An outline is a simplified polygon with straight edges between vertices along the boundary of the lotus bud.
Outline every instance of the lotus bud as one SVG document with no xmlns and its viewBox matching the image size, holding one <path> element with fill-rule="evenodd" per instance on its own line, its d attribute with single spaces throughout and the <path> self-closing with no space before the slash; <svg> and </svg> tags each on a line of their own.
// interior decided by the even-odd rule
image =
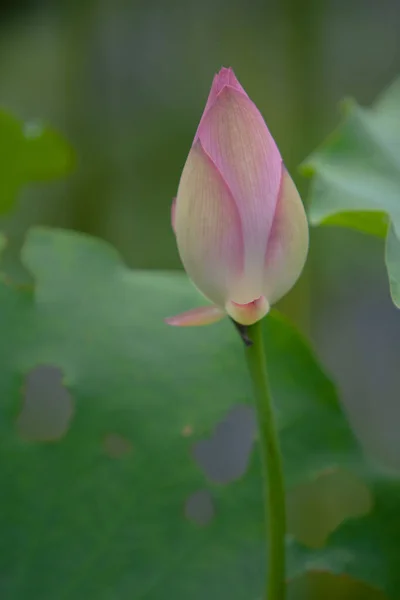
<svg viewBox="0 0 400 600">
<path fill-rule="evenodd" d="M 172 218 L 179 253 L 186 272 L 197 288 L 213 304 L 167 319 L 168 324 L 186 326 L 212 323 L 227 315 L 242 325 L 251 325 L 266 315 L 272 305 L 288 292 L 301 274 L 308 252 L 308 227 L 304 209 L 296 188 L 284 165 L 279 151 L 259 111 L 243 89 L 231 69 L 223 68 L 214 78 L 209 97 L 181 176 L 177 196 L 173 203 Z"/>
</svg>

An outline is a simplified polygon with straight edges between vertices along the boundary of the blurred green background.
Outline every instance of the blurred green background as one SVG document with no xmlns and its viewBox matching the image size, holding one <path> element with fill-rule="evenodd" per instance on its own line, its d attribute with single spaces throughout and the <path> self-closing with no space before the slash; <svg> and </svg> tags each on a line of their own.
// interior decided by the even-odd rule
<svg viewBox="0 0 400 600">
<path fill-rule="evenodd" d="M 35 223 L 71 228 L 101 237 L 114 244 L 131 267 L 171 269 L 181 268 L 170 224 L 170 205 L 215 72 L 222 66 L 232 66 L 242 84 L 262 111 L 307 204 L 307 182 L 297 175 L 296 167 L 339 122 L 337 104 L 343 96 L 353 96 L 365 106 L 400 72 L 400 3 L 396 0 L 177 0 L 132 1 L 124 0 L 9 0 L 0 2 L 0 104 L 24 119 L 42 118 L 64 133 L 76 150 L 76 171 L 68 181 L 27 190 L 21 196 L 18 210 L 2 222 L 10 240 L 6 264 L 15 277 L 23 277 L 16 256 L 28 227 Z M 398 380 L 400 317 L 390 301 L 381 241 L 349 231 L 325 228 L 312 232 L 309 262 L 302 280 L 281 306 L 312 337 L 320 355 L 342 389 L 345 409 L 366 447 L 391 466 L 400 467 Z"/>
<path fill-rule="evenodd" d="M 396 0 L 86 0 L 4 0 L 0 2 L 0 105 L 24 119 L 44 119 L 63 133 L 76 150 L 76 170 L 68 180 L 23 191 L 16 211 L 2 222 L 9 240 L 5 266 L 15 279 L 26 277 L 18 263 L 18 251 L 31 224 L 46 224 L 85 232 L 109 240 L 132 268 L 179 269 L 180 263 L 170 225 L 170 205 L 215 72 L 222 66 L 232 66 L 238 78 L 262 112 L 307 205 L 307 181 L 298 176 L 296 168 L 339 122 L 337 106 L 343 96 L 352 96 L 366 106 L 400 73 L 400 3 Z M 400 468 L 399 401 L 400 316 L 390 301 L 381 240 L 334 228 L 312 230 L 309 264 L 298 286 L 281 305 L 309 336 L 341 389 L 343 405 L 365 448 L 390 467 Z M 339 578 L 332 586 L 330 597 L 365 598 L 360 588 L 353 592 Z"/>
<path fill-rule="evenodd" d="M 142 2 L 131 0 L 16 0 L 1 3 L 0 103 L 25 119 L 42 117 L 63 131 L 77 150 L 77 172 L 67 184 L 27 194 L 13 223 L 13 233 L 17 238 L 31 221 L 68 227 L 104 237 L 117 246 L 129 264 L 136 267 L 179 268 L 179 261 L 169 223 L 170 198 L 175 194 L 179 177 L 209 90 L 214 72 L 224 65 L 233 67 L 240 81 L 262 111 L 293 175 L 297 166 L 337 123 L 337 102 L 346 94 L 354 95 L 362 103 L 368 103 L 400 70 L 400 45 L 398 39 L 400 9 L 396 0 L 331 1 L 315 0 L 211 0 L 161 0 Z M 297 180 L 303 192 L 306 184 Z"/>
<path fill-rule="evenodd" d="M 262 111 L 307 204 L 307 182 L 297 175 L 296 167 L 339 122 L 337 103 L 348 94 L 367 105 L 400 71 L 400 4 L 395 0 L 201 0 L 138 1 L 130 0 L 8 0 L 0 3 L 0 104 L 25 119 L 42 118 L 64 133 L 76 150 L 76 171 L 68 181 L 25 191 L 16 212 L 3 223 L 9 237 L 8 266 L 15 276 L 18 268 L 15 257 L 28 226 L 35 223 L 71 228 L 105 238 L 116 246 L 130 266 L 142 268 L 181 268 L 170 224 L 170 204 L 215 72 L 223 65 L 233 67 L 241 83 Z M 399 346 L 400 320 L 390 302 L 383 262 L 383 243 L 353 232 L 326 228 L 312 232 L 310 259 L 302 281 L 282 306 L 314 339 L 315 344 L 342 387 L 347 411 L 365 443 L 392 464 L 400 465 L 400 447 L 396 425 L 400 419 L 396 389 Z"/>
<path fill-rule="evenodd" d="M 339 121 L 337 103 L 348 94 L 367 105 L 400 71 L 400 4 L 395 0 L 201 0 L 138 1 L 118 0 L 10 0 L 0 3 L 0 104 L 25 119 L 43 118 L 64 133 L 76 150 L 76 171 L 68 181 L 25 191 L 20 200 L 19 209 L 3 223 L 9 237 L 8 268 L 17 276 L 16 253 L 30 224 L 37 223 L 71 228 L 105 238 L 116 246 L 130 266 L 142 268 L 181 268 L 170 224 L 170 204 L 215 72 L 223 65 L 233 67 L 241 83 L 262 111 L 307 204 L 307 182 L 297 175 L 296 166 L 317 146 Z M 303 279 L 282 306 L 313 338 L 322 357 L 342 387 L 345 405 L 352 421 L 366 445 L 392 465 L 400 466 L 400 442 L 397 434 L 400 412 L 396 389 L 399 352 L 400 320 L 390 301 L 383 261 L 383 242 L 352 232 L 328 228 L 312 231 L 310 259 Z"/>
</svg>

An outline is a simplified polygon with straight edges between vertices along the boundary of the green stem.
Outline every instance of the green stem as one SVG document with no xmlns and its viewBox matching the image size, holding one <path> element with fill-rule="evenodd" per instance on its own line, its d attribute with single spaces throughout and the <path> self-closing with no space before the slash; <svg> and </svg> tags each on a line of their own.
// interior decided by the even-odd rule
<svg viewBox="0 0 400 600">
<path fill-rule="evenodd" d="M 258 322 L 248 328 L 248 334 L 253 343 L 246 351 L 246 357 L 253 384 L 256 403 L 263 474 L 265 501 L 265 514 L 267 534 L 267 580 L 265 600 L 284 600 L 285 596 L 285 530 L 286 526 L 285 493 L 282 461 L 268 381 L 266 366 L 266 360 L 262 332 L 262 323 Z"/>
</svg>

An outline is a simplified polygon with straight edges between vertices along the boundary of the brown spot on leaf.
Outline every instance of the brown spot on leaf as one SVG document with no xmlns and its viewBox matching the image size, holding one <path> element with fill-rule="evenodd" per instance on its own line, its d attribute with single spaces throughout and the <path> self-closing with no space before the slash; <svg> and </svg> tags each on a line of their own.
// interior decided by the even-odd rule
<svg viewBox="0 0 400 600">
<path fill-rule="evenodd" d="M 209 439 L 198 441 L 193 448 L 193 456 L 208 478 L 215 483 L 226 484 L 243 476 L 247 468 L 255 437 L 256 425 L 254 411 L 250 406 L 242 405 L 233 408 L 216 427 L 213 436 Z"/>
<path fill-rule="evenodd" d="M 193 433 L 193 429 L 191 425 L 187 425 L 181 430 L 183 431 L 181 433 L 183 437 L 190 437 Z"/>
<path fill-rule="evenodd" d="M 73 414 L 73 405 L 70 393 L 62 384 L 62 371 L 57 366 L 43 365 L 35 368 L 28 374 L 22 390 L 23 398 L 23 405 L 16 424 L 19 435 L 24 439 L 30 441 L 56 441 L 62 438 L 68 430 Z"/>
<path fill-rule="evenodd" d="M 211 495 L 207 490 L 198 490 L 198 491 L 189 496 L 185 505 L 185 516 L 189 519 L 193 521 L 198 525 L 205 526 L 210 523 L 215 514 L 214 507 Z"/>
<path fill-rule="evenodd" d="M 361 517 L 369 513 L 372 508 L 373 502 L 371 492 L 365 483 L 355 475 L 342 469 L 327 469 L 317 477 L 314 481 L 296 486 L 289 491 L 287 495 L 288 531 L 301 543 L 312 548 L 322 547 L 329 535 L 346 519 Z"/>
<path fill-rule="evenodd" d="M 103 448 L 105 452 L 109 457 L 114 458 L 121 458 L 131 453 L 133 448 L 131 442 L 122 436 L 114 433 L 111 433 L 106 435 L 103 441 Z"/>
<path fill-rule="evenodd" d="M 320 571 L 314 571 L 306 574 L 289 582 L 288 587 L 288 600 L 384 600 L 388 600 L 387 596 L 381 591 L 363 582 L 354 579 L 345 575 L 336 575 L 331 573 Z"/>
</svg>

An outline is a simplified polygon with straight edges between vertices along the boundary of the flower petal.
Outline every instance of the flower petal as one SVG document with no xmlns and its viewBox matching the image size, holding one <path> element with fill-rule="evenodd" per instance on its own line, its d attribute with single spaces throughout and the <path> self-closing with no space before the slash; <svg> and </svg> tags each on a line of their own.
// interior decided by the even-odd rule
<svg viewBox="0 0 400 600">
<path fill-rule="evenodd" d="M 240 220 L 237 208 L 228 188 L 215 165 L 203 149 L 199 141 L 195 143 L 190 152 L 180 180 L 175 211 L 175 224 L 178 249 L 185 269 L 189 276 L 202 293 L 217 305 L 223 307 L 242 272 L 243 264 L 243 241 Z"/>
<path fill-rule="evenodd" d="M 241 303 L 249 302 L 262 294 L 262 287 L 265 250 L 274 215 L 279 192 L 282 166 L 282 160 L 278 149 L 259 111 L 249 98 L 235 87 L 225 85 L 210 108 L 204 116 L 198 134 L 204 150 L 208 153 L 218 168 L 227 184 L 236 202 L 241 219 L 245 252 L 245 266 L 246 282 L 244 286 L 246 293 L 236 300 Z"/>
<path fill-rule="evenodd" d="M 247 96 L 245 91 L 237 79 L 234 73 L 232 68 L 225 68 L 223 67 L 214 77 L 209 95 L 207 101 L 194 141 L 196 141 L 198 136 L 199 129 L 204 118 L 209 109 L 210 109 L 216 100 L 218 95 L 224 87 L 228 85 L 236 89 L 242 93 Z"/>
<path fill-rule="evenodd" d="M 220 320 L 226 316 L 226 312 L 214 305 L 210 306 L 207 306 L 196 308 L 172 317 L 166 318 L 165 321 L 168 325 L 185 327 L 188 326 L 199 326 L 211 324 Z"/>
<path fill-rule="evenodd" d="M 233 301 L 226 302 L 226 310 L 230 317 L 234 319 L 238 323 L 242 325 L 251 325 L 261 319 L 269 312 L 270 306 L 268 302 L 264 296 L 263 296 L 251 302 L 244 304 L 240 304 Z"/>
<path fill-rule="evenodd" d="M 279 198 L 273 225 L 269 239 L 265 258 L 264 281 L 264 293 L 270 304 L 275 303 L 290 290 L 299 277 L 304 266 L 308 251 L 309 235 L 306 214 L 300 197 L 293 181 L 288 172 L 284 168 L 283 173 Z"/>
<path fill-rule="evenodd" d="M 171 225 L 174 232 L 174 234 L 176 230 L 175 225 L 175 218 L 176 202 L 176 198 L 177 197 L 173 198 L 171 206 Z"/>
</svg>

